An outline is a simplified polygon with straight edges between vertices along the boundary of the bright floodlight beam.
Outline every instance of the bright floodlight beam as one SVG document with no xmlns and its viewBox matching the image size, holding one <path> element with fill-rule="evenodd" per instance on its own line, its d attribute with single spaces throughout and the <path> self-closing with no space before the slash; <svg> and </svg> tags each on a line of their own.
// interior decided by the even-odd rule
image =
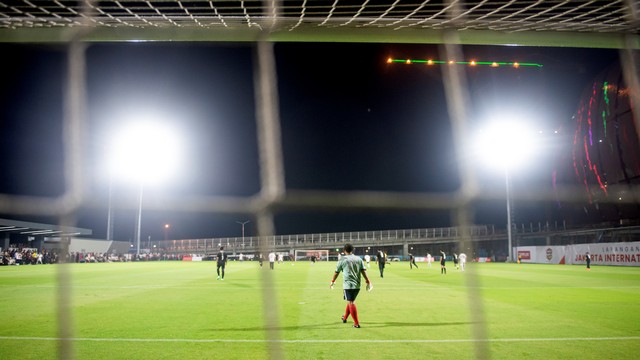
<svg viewBox="0 0 640 360">
<path fill-rule="evenodd" d="M 155 123 L 147 122 L 133 124 L 123 129 L 114 139 L 110 168 L 113 174 L 118 178 L 134 182 L 147 184 L 164 182 L 175 173 L 180 155 L 178 137 L 174 131 L 168 127 Z"/>
<path fill-rule="evenodd" d="M 493 123 L 483 130 L 479 132 L 476 140 L 474 153 L 482 157 L 483 162 L 493 167 L 497 167 L 503 170 L 505 174 L 506 192 L 507 220 L 508 252 L 508 261 L 513 262 L 512 245 L 512 229 L 509 172 L 519 165 L 526 163 L 531 154 L 534 149 L 533 136 L 533 132 L 524 124 L 520 122 L 515 117 L 512 119 Z"/>
<path fill-rule="evenodd" d="M 164 182 L 175 173 L 181 153 L 177 135 L 172 129 L 157 123 L 149 122 L 133 123 L 124 129 L 115 137 L 111 149 L 110 172 L 115 178 L 131 182 L 139 186 L 138 210 L 135 235 L 136 247 L 136 255 L 140 254 L 141 223 L 142 217 L 143 191 L 145 185 Z"/>
</svg>

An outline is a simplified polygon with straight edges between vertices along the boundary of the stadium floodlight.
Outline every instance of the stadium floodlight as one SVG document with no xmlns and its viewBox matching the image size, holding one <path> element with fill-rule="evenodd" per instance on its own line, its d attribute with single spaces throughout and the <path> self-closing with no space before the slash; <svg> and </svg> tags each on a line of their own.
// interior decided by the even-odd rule
<svg viewBox="0 0 640 360">
<path fill-rule="evenodd" d="M 485 164 L 502 169 L 508 169 L 512 170 L 524 163 L 531 156 L 534 149 L 534 132 L 524 123 L 516 120 L 495 122 L 478 132 L 475 146 L 476 154 L 482 157 L 481 159 Z"/>
<path fill-rule="evenodd" d="M 119 135 L 115 136 L 111 147 L 110 168 L 113 175 L 122 179 L 147 184 L 164 182 L 174 173 L 180 158 L 180 147 L 178 142 L 179 138 L 173 130 L 166 126 L 151 122 L 139 122 L 130 125 L 122 129 Z"/>
<path fill-rule="evenodd" d="M 168 232 L 170 228 L 170 224 L 164 224 L 164 233 L 165 241 L 169 240 L 168 239 Z"/>
<path fill-rule="evenodd" d="M 512 231 L 510 190 L 509 172 L 528 161 L 535 149 L 533 133 L 525 122 L 519 121 L 517 117 L 512 117 L 507 120 L 497 121 L 492 123 L 488 126 L 477 133 L 477 137 L 473 147 L 473 154 L 480 157 L 481 162 L 504 171 L 506 188 L 507 225 L 508 247 L 508 261 L 513 262 L 512 245 Z"/>
<path fill-rule="evenodd" d="M 167 180 L 175 173 L 181 156 L 179 137 L 174 130 L 157 122 L 132 122 L 127 126 L 123 127 L 114 137 L 110 148 L 109 165 L 110 177 L 131 182 L 139 186 L 138 210 L 135 235 L 136 247 L 136 255 L 140 255 L 140 246 L 143 194 L 144 186 L 150 184 L 158 184 Z"/>
</svg>

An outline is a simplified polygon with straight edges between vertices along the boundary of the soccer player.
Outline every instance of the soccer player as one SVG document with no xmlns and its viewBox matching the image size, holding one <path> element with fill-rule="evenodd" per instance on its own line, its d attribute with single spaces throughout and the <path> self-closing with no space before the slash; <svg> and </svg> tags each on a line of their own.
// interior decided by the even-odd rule
<svg viewBox="0 0 640 360">
<path fill-rule="evenodd" d="M 446 255 L 442 250 L 440 251 L 441 255 L 440 263 L 441 267 L 441 274 L 446 274 Z"/>
<path fill-rule="evenodd" d="M 220 247 L 220 250 L 217 256 L 217 280 L 224 280 L 225 272 L 225 268 L 227 260 L 227 255 L 224 251 L 224 247 Z"/>
<path fill-rule="evenodd" d="M 586 252 L 585 256 L 586 262 L 586 268 L 589 272 L 590 270 L 591 257 L 589 253 L 589 252 Z"/>
<path fill-rule="evenodd" d="M 465 253 L 461 253 L 458 255 L 460 268 L 463 271 L 465 271 L 466 259 L 467 257 Z"/>
<path fill-rule="evenodd" d="M 427 263 L 429 268 L 431 268 L 433 260 L 433 258 L 431 254 L 429 253 L 427 253 Z"/>
<path fill-rule="evenodd" d="M 342 257 L 338 263 L 329 287 L 333 288 L 336 279 L 341 271 L 343 274 L 343 297 L 347 302 L 345 313 L 341 318 L 342 322 L 346 323 L 349 316 L 351 315 L 354 321 L 353 328 L 360 328 L 357 310 L 355 303 L 356 298 L 360 290 L 361 282 L 361 276 L 365 278 L 368 290 L 372 290 L 372 285 L 367 275 L 364 261 L 359 257 L 352 254 L 353 250 L 353 245 L 347 243 L 344 247 L 345 256 Z"/>
<path fill-rule="evenodd" d="M 380 273 L 380 277 L 383 278 L 384 268 L 385 268 L 386 258 L 385 253 L 381 250 L 379 250 L 377 254 L 377 260 L 379 268 Z"/>
<path fill-rule="evenodd" d="M 410 268 L 411 270 L 414 265 L 417 269 L 418 268 L 417 264 L 416 264 L 414 255 L 410 253 L 409 256 L 410 264 Z"/>
<path fill-rule="evenodd" d="M 459 269 L 458 260 L 458 256 L 455 252 L 453 255 L 454 267 L 455 269 Z"/>
<path fill-rule="evenodd" d="M 272 252 L 268 254 L 268 257 L 270 265 L 270 269 L 273 270 L 274 270 L 274 265 L 276 258 L 276 254 L 273 252 Z"/>
<path fill-rule="evenodd" d="M 368 254 L 366 254 L 364 258 L 365 258 L 365 262 L 368 270 L 369 268 L 370 270 L 370 255 Z"/>
</svg>

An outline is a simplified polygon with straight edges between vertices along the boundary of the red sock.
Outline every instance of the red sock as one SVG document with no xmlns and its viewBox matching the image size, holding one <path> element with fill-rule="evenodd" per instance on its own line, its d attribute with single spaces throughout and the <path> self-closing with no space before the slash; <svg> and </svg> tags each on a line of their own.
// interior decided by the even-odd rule
<svg viewBox="0 0 640 360">
<path fill-rule="evenodd" d="M 350 314 L 350 304 L 347 304 L 345 311 L 344 319 L 347 320 Z"/>
<path fill-rule="evenodd" d="M 357 310 L 355 303 L 351 303 L 353 304 L 349 304 L 351 308 L 350 309 L 351 314 L 354 320 L 354 325 L 358 325 L 359 323 L 358 317 Z"/>
</svg>

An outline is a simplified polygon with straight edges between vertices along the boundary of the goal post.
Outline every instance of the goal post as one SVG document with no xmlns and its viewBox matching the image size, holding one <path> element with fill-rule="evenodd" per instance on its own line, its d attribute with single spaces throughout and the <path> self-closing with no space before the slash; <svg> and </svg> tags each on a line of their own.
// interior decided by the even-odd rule
<svg viewBox="0 0 640 360">
<path fill-rule="evenodd" d="M 329 261 L 329 250 L 313 249 L 309 249 L 307 250 L 294 250 L 294 261 L 312 261 L 314 255 L 316 261 Z"/>
</svg>

